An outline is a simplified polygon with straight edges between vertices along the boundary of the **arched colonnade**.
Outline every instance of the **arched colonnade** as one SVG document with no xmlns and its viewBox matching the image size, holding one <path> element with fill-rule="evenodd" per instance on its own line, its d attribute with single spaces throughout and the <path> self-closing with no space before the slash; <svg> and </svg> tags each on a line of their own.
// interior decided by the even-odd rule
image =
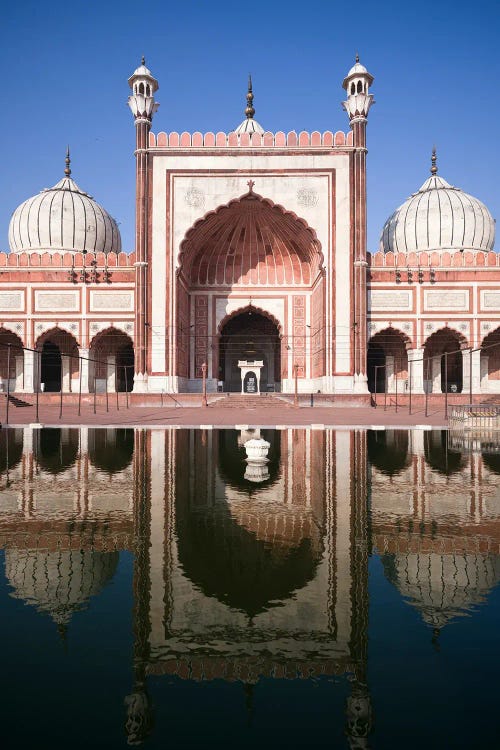
<svg viewBox="0 0 500 750">
<path fill-rule="evenodd" d="M 446 326 L 429 334 L 422 348 L 412 348 L 412 343 L 407 335 L 395 328 L 389 327 L 375 333 L 370 339 L 368 345 L 368 385 L 370 392 L 404 393 L 409 391 L 411 378 L 412 393 L 455 393 L 468 392 L 472 384 L 473 393 L 500 393 L 500 326 L 490 332 L 483 340 L 480 348 L 471 348 L 465 336 L 452 328 Z"/>
<path fill-rule="evenodd" d="M 56 326 L 39 334 L 33 349 L 27 349 L 19 335 L 5 327 L 0 327 L 0 391 L 6 392 L 8 387 L 11 393 L 56 392 L 96 393 L 132 391 L 134 382 L 134 351 L 132 339 L 123 331 L 114 327 L 110 327 L 96 334 L 91 341 L 88 349 L 82 348 L 73 332 Z"/>
</svg>

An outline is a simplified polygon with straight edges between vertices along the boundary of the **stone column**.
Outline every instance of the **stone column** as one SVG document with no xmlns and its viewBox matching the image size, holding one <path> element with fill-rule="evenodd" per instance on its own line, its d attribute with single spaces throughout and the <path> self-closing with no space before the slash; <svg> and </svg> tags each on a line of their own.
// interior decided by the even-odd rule
<svg viewBox="0 0 500 750">
<path fill-rule="evenodd" d="M 80 368 L 81 390 L 82 393 L 89 393 L 89 362 L 88 358 L 89 354 L 89 349 L 80 349 L 79 351 L 80 361 Z"/>
<path fill-rule="evenodd" d="M 16 372 L 15 380 L 15 384 L 14 388 L 15 392 L 22 392 L 24 385 L 24 359 L 23 355 L 15 356 L 15 374 Z"/>
<path fill-rule="evenodd" d="M 489 393 L 489 375 L 488 377 L 489 369 L 489 361 L 488 355 L 483 353 L 480 359 L 480 389 L 482 393 Z"/>
<path fill-rule="evenodd" d="M 39 356 L 35 351 L 25 349 L 23 353 L 23 358 L 24 384 L 21 390 L 26 393 L 34 393 L 36 381 L 38 375 L 37 370 L 38 369 L 35 365 L 35 357 Z"/>
<path fill-rule="evenodd" d="M 481 393 L 481 350 L 479 349 L 472 352 L 472 389 L 473 393 Z"/>
<path fill-rule="evenodd" d="M 441 356 L 434 356 L 431 360 L 430 373 L 431 371 L 432 388 L 431 393 L 441 393 Z"/>
<path fill-rule="evenodd" d="M 109 393 L 114 393 L 116 390 L 116 356 L 113 354 L 108 354 L 107 357 L 107 389 Z"/>
<path fill-rule="evenodd" d="M 409 388 L 410 386 L 410 377 L 411 379 L 411 385 L 412 393 L 419 394 L 424 393 L 424 374 L 423 359 L 424 349 L 410 349 L 407 351 L 408 361 L 408 376 Z"/>
<path fill-rule="evenodd" d="M 64 392 L 71 392 L 70 363 L 70 357 L 66 355 L 61 355 L 61 368 L 62 372 L 61 385 L 61 390 Z"/>
<path fill-rule="evenodd" d="M 390 356 L 386 356 L 386 364 L 385 368 L 386 382 L 386 389 L 387 393 L 393 393 L 395 390 L 395 366 L 394 357 L 389 355 Z"/>
</svg>

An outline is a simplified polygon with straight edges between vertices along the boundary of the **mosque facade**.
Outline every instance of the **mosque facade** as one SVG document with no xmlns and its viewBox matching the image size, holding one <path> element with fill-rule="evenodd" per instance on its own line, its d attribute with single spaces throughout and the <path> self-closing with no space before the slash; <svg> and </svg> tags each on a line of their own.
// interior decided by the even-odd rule
<svg viewBox="0 0 500 750">
<path fill-rule="evenodd" d="M 442 179 L 433 152 L 429 179 L 386 220 L 377 251 L 368 253 L 366 236 L 367 208 L 366 169 L 368 115 L 373 102 L 371 73 L 357 60 L 343 80 L 349 131 L 268 133 L 255 118 L 253 89 L 249 79 L 245 120 L 229 133 L 152 132 L 158 83 L 144 62 L 131 75 L 129 104 L 136 130 L 136 233 L 133 253 L 123 253 L 117 222 L 72 179 L 68 153 L 63 180 L 21 204 L 13 213 L 9 229 L 10 253 L 0 253 L 0 375 L 2 388 L 14 392 L 55 391 L 94 392 L 129 390 L 140 393 L 200 393 L 205 376 L 208 392 L 250 390 L 249 379 L 263 391 L 301 392 L 366 396 L 371 391 L 500 393 L 500 264 L 494 248 L 495 223 L 485 204 Z"/>
</svg>

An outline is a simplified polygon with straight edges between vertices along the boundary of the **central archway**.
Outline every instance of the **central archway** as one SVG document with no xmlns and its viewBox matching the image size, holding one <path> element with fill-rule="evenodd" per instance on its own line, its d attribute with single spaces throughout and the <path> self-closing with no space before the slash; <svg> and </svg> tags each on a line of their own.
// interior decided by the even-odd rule
<svg viewBox="0 0 500 750">
<path fill-rule="evenodd" d="M 260 381 L 260 388 L 262 392 L 280 390 L 281 380 L 281 341 L 280 334 L 277 324 L 262 311 L 250 307 L 235 314 L 221 327 L 219 343 L 219 382 L 223 382 L 223 390 L 230 392 L 241 392 L 241 372 L 238 364 L 238 360 L 257 361 L 262 360 L 264 364 L 261 370 Z"/>
</svg>

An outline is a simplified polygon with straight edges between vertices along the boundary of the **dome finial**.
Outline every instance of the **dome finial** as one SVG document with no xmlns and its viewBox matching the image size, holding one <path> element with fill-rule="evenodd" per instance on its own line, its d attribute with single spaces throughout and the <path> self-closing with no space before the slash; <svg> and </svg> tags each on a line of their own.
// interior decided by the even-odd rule
<svg viewBox="0 0 500 750">
<path fill-rule="evenodd" d="M 71 161 L 70 156 L 70 152 L 69 145 L 67 146 L 65 162 L 66 166 L 64 172 L 65 176 L 69 178 L 71 174 L 71 170 L 70 165 Z"/>
<path fill-rule="evenodd" d="M 355 61 L 357 63 L 361 62 L 360 61 L 359 54 L 360 53 L 356 52 Z"/>
<path fill-rule="evenodd" d="M 146 56 L 142 55 L 141 60 L 141 65 L 145 66 L 145 57 Z"/>
<path fill-rule="evenodd" d="M 249 119 L 253 119 L 255 112 L 253 105 L 253 98 L 254 98 L 252 86 L 252 80 L 251 75 L 249 72 L 248 85 L 248 89 L 246 97 L 247 101 L 247 106 L 245 110 L 246 117 Z"/>
<path fill-rule="evenodd" d="M 437 174 L 438 170 L 437 163 L 436 148 L 434 145 L 433 147 L 431 159 L 431 166 L 430 171 L 431 175 L 435 176 Z"/>
</svg>

